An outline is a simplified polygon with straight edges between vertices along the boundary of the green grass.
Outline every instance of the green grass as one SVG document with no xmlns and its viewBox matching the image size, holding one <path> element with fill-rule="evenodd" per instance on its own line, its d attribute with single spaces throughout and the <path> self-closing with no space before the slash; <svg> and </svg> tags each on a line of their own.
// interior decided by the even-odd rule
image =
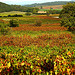
<svg viewBox="0 0 75 75">
<path fill-rule="evenodd" d="M 41 9 L 38 11 L 46 11 L 50 9 L 48 9 Z"/>
<path fill-rule="evenodd" d="M 53 10 L 57 10 L 61 11 L 63 9 L 50 9 Z"/>
</svg>

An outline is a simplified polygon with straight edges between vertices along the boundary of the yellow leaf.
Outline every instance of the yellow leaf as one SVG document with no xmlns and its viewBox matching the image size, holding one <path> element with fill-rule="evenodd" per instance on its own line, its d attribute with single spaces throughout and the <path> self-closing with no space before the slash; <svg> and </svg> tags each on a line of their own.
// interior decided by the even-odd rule
<svg viewBox="0 0 75 75">
<path fill-rule="evenodd" d="M 22 67 L 25 63 L 21 63 Z"/>
<path fill-rule="evenodd" d="M 31 67 L 32 68 L 33 68 L 32 64 Z"/>
<path fill-rule="evenodd" d="M 8 69 L 11 65 L 11 64 L 10 61 L 7 65 Z"/>
<path fill-rule="evenodd" d="M 67 69 L 67 72 L 70 72 L 70 69 Z"/>
<path fill-rule="evenodd" d="M 66 54 L 70 57 L 71 57 L 71 55 L 70 51 Z"/>
<path fill-rule="evenodd" d="M 0 69 L 0 73 L 2 70 L 3 69 Z"/>
</svg>

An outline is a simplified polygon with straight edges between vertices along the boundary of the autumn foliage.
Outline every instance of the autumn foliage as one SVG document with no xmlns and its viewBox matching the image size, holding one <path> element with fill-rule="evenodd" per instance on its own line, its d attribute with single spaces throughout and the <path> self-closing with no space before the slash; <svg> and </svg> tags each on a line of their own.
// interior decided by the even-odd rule
<svg viewBox="0 0 75 75">
<path fill-rule="evenodd" d="M 50 17 L 46 16 L 32 16 L 34 17 L 41 18 L 37 20 L 41 20 L 42 22 L 42 25 L 38 26 L 35 26 L 34 23 L 23 24 L 19 24 L 19 27 L 10 27 L 12 32 L 12 36 L 10 35 L 0 35 L 0 75 L 65 75 L 74 75 L 75 73 L 75 39 L 75 35 L 70 32 L 67 31 L 67 28 L 63 27 L 60 26 L 60 23 L 57 22 L 53 23 L 56 19 L 56 21 L 60 21 L 60 19 Z M 33 31 L 34 37 L 32 37 L 32 32 L 31 34 L 29 37 L 28 33 Z M 46 19 L 49 20 L 48 23 L 43 23 Z M 19 37 L 16 33 L 16 32 L 18 33 L 19 31 L 22 35 L 19 34 Z M 37 36 L 35 36 L 34 32 L 38 32 Z M 23 18 L 24 22 L 26 19 L 24 18 Z M 51 20 L 53 20 L 53 22 L 49 22 Z M 21 32 L 21 30 L 24 34 L 24 36 Z M 19 22 L 21 19 L 20 17 Z M 29 19 L 29 18 L 27 19 L 28 21 Z M 49 31 L 48 32 L 48 33 L 45 32 Z M 29 17 L 31 17 L 30 15 Z M 2 19 L 1 21 L 3 21 Z M 52 34 L 51 32 L 52 30 Z M 15 37 L 14 35 L 15 33 Z"/>
<path fill-rule="evenodd" d="M 22 47 L 26 46 L 35 45 L 39 47 L 40 46 L 45 47 L 48 43 L 50 47 L 57 46 L 59 47 L 62 46 L 60 47 L 65 46 L 65 48 L 67 44 L 71 43 L 75 43 L 75 40 L 73 40 L 71 35 L 69 34 L 63 34 L 57 35 L 59 34 L 55 35 L 51 35 L 53 34 L 49 35 L 45 34 L 47 35 L 37 36 L 37 39 L 36 37 L 32 38 L 29 36 L 23 35 L 25 36 L 19 37 L 9 37 L 9 38 L 5 36 L 6 37 L 0 37 L 0 46 L 6 46 L 6 45 L 10 46 L 14 45 L 15 46 Z"/>
<path fill-rule="evenodd" d="M 31 25 L 27 24 L 22 25 L 22 23 L 19 27 L 13 28 L 12 29 L 16 31 L 24 31 L 28 30 L 35 31 L 41 31 L 39 30 L 44 31 L 57 30 L 57 31 L 60 30 L 67 30 L 67 28 L 59 26 L 61 25 L 57 23 L 55 24 L 43 24 L 42 26 L 38 27 L 36 27 L 30 24 Z M 54 25 L 54 26 L 53 27 L 53 25 Z"/>
</svg>

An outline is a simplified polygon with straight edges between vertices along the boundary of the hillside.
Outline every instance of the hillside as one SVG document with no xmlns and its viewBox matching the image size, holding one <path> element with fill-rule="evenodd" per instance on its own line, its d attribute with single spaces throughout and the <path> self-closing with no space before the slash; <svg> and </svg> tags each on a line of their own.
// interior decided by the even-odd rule
<svg viewBox="0 0 75 75">
<path fill-rule="evenodd" d="M 62 9 L 63 7 L 62 6 L 64 5 L 52 5 L 48 6 L 42 6 L 42 9 L 51 9 L 49 8 L 58 9 Z M 40 9 L 41 9 L 39 5 L 38 7 Z"/>
<path fill-rule="evenodd" d="M 24 5 L 27 7 L 35 7 L 40 6 L 44 6 L 57 5 L 64 5 L 70 2 L 73 3 L 73 1 L 54 1 L 56 2 L 51 2 L 41 3 L 37 3 L 29 5 Z"/>
<path fill-rule="evenodd" d="M 33 9 L 34 8 L 28 7 L 27 7 L 19 5 L 10 5 L 0 2 L 0 12 L 4 12 L 15 11 L 27 12 L 31 12 Z"/>
</svg>

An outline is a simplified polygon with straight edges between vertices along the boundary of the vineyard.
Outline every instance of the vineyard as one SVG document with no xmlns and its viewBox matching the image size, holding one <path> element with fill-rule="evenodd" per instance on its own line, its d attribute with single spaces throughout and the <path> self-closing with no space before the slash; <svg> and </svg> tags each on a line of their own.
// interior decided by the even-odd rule
<svg viewBox="0 0 75 75">
<path fill-rule="evenodd" d="M 5 24 L 9 23 L 9 20 L 13 19 L 17 19 L 19 22 L 19 27 L 10 27 L 10 33 L 9 31 L 7 35 L 2 35 L 0 31 L 0 75 L 74 75 L 75 73 L 75 34 L 67 30 L 67 28 L 60 25 L 60 18 L 53 18 L 49 16 L 44 15 L 46 16 L 41 15 L 39 16 L 35 15 L 37 16 L 31 16 L 15 17 L 2 17 L 0 18 L 0 22 L 4 22 Z M 41 26 L 35 26 L 36 19 L 42 22 Z"/>
</svg>

